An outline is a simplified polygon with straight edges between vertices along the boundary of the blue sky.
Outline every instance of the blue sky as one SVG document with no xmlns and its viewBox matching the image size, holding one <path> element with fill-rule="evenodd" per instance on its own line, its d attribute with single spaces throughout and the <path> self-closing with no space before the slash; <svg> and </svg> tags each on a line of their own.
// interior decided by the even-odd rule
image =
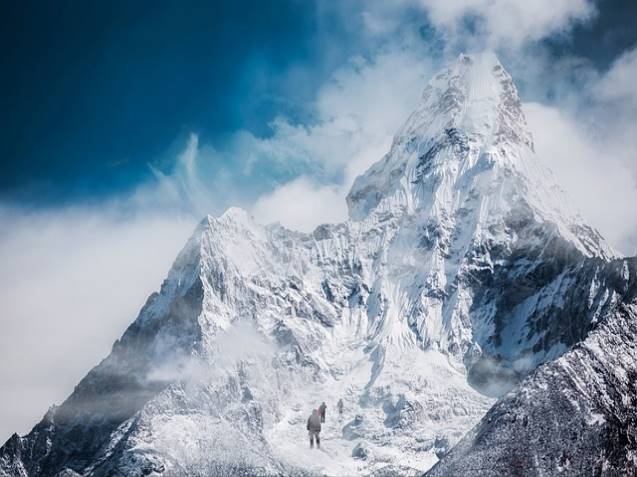
<svg viewBox="0 0 637 477">
<path fill-rule="evenodd" d="M 244 207 L 262 222 L 279 221 L 292 228 L 308 231 L 320 223 L 346 219 L 345 196 L 354 178 L 385 154 L 393 135 L 415 106 L 428 79 L 464 51 L 494 49 L 519 88 L 539 159 L 553 169 L 577 208 L 614 245 L 626 254 L 637 254 L 637 157 L 637 27 L 637 3 L 631 0 L 393 0 L 294 0 L 206 2 L 128 1 L 60 2 L 2 2 L 0 36 L 4 52 L 0 57 L 0 237 L 0 441 L 15 431 L 26 433 L 52 403 L 60 403 L 91 367 L 101 360 L 163 278 L 196 223 L 206 213 L 217 215 L 233 204 Z"/>
<path fill-rule="evenodd" d="M 277 2 L 276 7 L 263 7 L 261 2 L 195 2 L 184 8 L 173 2 L 9 2 L 2 17 L 5 52 L 1 85 L 7 101 L 2 109 L 2 171 L 0 178 L 3 195 L 35 200 L 71 200 L 127 189 L 149 176 L 148 162 L 163 166 L 175 143 L 194 130 L 213 143 L 221 140 L 224 134 L 246 127 L 263 134 L 279 103 L 280 88 L 273 76 L 298 62 L 320 62 L 315 45 L 316 21 L 313 9 L 303 8 L 300 2 Z"/>
<path fill-rule="evenodd" d="M 235 131 L 248 131 L 261 138 L 272 134 L 270 123 L 279 115 L 293 122 L 312 122 L 315 95 L 332 73 L 355 55 L 371 57 L 384 45 L 397 39 L 368 33 L 364 24 L 365 2 L 345 2 L 282 0 L 276 1 L 194 2 L 143 1 L 139 2 L 4 2 L 1 33 L 3 46 L 0 85 L 5 94 L 0 114 L 0 197 L 17 202 L 44 205 L 96 199 L 129 190 L 153 177 L 148 164 L 168 173 L 191 133 L 197 133 L 200 141 L 225 151 Z M 615 58 L 637 41 L 637 31 L 631 23 L 637 14 L 635 2 L 606 0 L 596 4 L 597 15 L 575 24 L 573 31 L 543 37 L 547 52 L 559 58 L 573 55 L 591 62 L 597 69 L 606 70 Z M 409 40 L 418 54 L 434 57 L 443 47 L 440 33 L 422 9 L 406 6 L 398 15 L 401 29 L 419 33 Z M 273 182 L 295 176 L 300 170 L 288 164 L 283 168 L 268 168 L 245 179 L 245 185 L 263 191 Z M 232 168 L 234 157 L 224 156 L 225 167 Z M 460 43 L 450 49 L 459 51 L 467 46 Z"/>
</svg>

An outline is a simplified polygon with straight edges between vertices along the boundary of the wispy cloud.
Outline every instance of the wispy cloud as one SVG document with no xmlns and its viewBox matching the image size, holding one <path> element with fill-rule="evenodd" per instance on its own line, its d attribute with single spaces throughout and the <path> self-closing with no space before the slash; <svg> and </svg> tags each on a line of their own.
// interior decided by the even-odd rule
<svg viewBox="0 0 637 477">
<path fill-rule="evenodd" d="M 156 172 L 160 185 L 170 197 L 201 214 L 218 213 L 231 204 L 250 209 L 261 222 L 279 221 L 290 227 L 308 231 L 324 221 L 337 221 L 346 219 L 345 197 L 355 177 L 383 156 L 388 150 L 395 132 L 410 113 L 422 93 L 423 85 L 434 70 L 433 63 L 419 52 L 395 46 L 381 50 L 372 58 L 355 57 L 333 73 L 329 81 L 320 88 L 311 106 L 312 120 L 303 124 L 283 116 L 276 118 L 271 125 L 272 134 L 267 137 L 258 137 L 246 131 L 237 131 L 220 150 L 200 145 L 197 136 L 192 136 L 172 171 L 167 174 Z M 222 164 L 232 163 L 232 168 L 224 170 L 209 167 L 211 163 Z"/>
<path fill-rule="evenodd" d="M 0 384 L 0 441 L 16 431 L 24 433 L 40 418 L 51 404 L 61 402 L 85 373 L 107 355 L 111 346 L 136 315 L 150 293 L 157 290 L 172 261 L 192 230 L 194 224 L 190 220 L 156 212 L 132 216 L 121 214 L 116 205 L 98 207 L 75 207 L 43 211 L 32 211 L 0 208 L 0 259 L 2 263 L 0 274 L 0 300 L 3 315 L 0 343 L 3 363 Z"/>
<path fill-rule="evenodd" d="M 568 33 L 575 24 L 590 20 L 596 13 L 595 2 L 591 0 L 537 0 L 528 2 L 512 0 L 400 0 L 388 3 L 379 0 L 368 2 L 364 14 L 365 24 L 371 32 L 385 35 L 403 28 L 405 23 L 406 12 L 410 12 L 413 19 L 419 13 L 438 30 L 444 39 L 444 46 L 448 48 L 460 47 L 477 49 L 490 48 L 519 48 L 527 43 L 537 41 L 552 35 Z"/>
<path fill-rule="evenodd" d="M 533 133 L 538 157 L 556 173 L 560 183 L 569 194 L 576 206 L 590 223 L 600 230 L 607 240 L 623 253 L 634 255 L 637 251 L 637 221 L 635 217 L 633 204 L 637 203 L 637 186 L 634 173 L 625 162 L 624 144 L 618 144 L 610 137 L 595 138 L 587 127 L 566 111 L 537 103 L 527 103 L 524 108 Z"/>
<path fill-rule="evenodd" d="M 622 109 L 629 108 L 634 111 L 637 107 L 637 89 L 635 86 L 635 81 L 637 77 L 637 48 L 627 51 L 615 60 L 607 74 L 602 78 L 596 86 L 595 92 L 600 99 L 613 102 L 618 102 L 617 106 Z"/>
<path fill-rule="evenodd" d="M 633 255 L 637 253 L 637 222 L 632 205 L 637 199 L 637 134 L 637 93 L 629 81 L 637 77 L 637 50 L 633 49 L 618 58 L 607 72 L 598 72 L 589 65 L 578 65 L 579 73 L 561 86 L 553 104 L 530 103 L 526 105 L 526 111 L 540 158 L 553 169 L 581 212 L 600 230 L 613 245 L 626 254 Z"/>
</svg>

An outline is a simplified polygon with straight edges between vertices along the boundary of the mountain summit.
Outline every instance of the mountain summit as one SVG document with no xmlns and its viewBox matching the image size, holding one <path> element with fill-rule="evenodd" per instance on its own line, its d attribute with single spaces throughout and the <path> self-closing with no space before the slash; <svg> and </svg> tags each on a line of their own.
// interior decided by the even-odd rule
<svg viewBox="0 0 637 477">
<path fill-rule="evenodd" d="M 598 255 L 610 258 L 617 254 L 583 220 L 569 205 L 569 201 L 551 173 L 542 166 L 535 155 L 531 134 L 528 129 L 517 90 L 512 79 L 491 51 L 469 56 L 462 54 L 454 65 L 438 73 L 428 84 L 418 106 L 395 137 L 390 151 L 384 158 L 356 180 L 347 198 L 351 219 L 360 220 L 372 213 L 401 208 L 407 213 L 439 216 L 441 211 L 452 212 L 462 207 L 470 193 L 479 197 L 482 206 L 491 210 L 482 210 L 480 220 L 500 220 L 511 199 L 517 202 L 524 201 L 540 219 L 552 222 L 560 234 L 588 256 Z"/>
<path fill-rule="evenodd" d="M 550 173 L 538 163 L 513 81 L 493 54 L 461 55 L 454 65 L 435 76 L 425 89 L 420 103 L 396 136 L 387 155 L 356 180 L 347 198 L 351 218 L 346 223 L 321 225 L 308 235 L 275 225 L 261 226 L 240 208 L 203 220 L 176 260 L 158 294 L 153 294 L 109 355 L 85 377 L 61 406 L 52 408 L 26 437 L 13 436 L 0 451 L 0 476 L 285 475 L 414 475 L 431 467 L 482 418 L 496 399 L 544 362 L 554 360 L 587 335 L 590 329 L 629 293 L 620 262 L 598 233 L 573 212 Z M 307 416 L 322 400 L 328 403 L 328 418 L 322 434 L 325 449 L 318 460 L 308 449 L 305 427 Z M 342 421 L 336 417 L 335 404 L 341 397 L 345 403 Z"/>
</svg>

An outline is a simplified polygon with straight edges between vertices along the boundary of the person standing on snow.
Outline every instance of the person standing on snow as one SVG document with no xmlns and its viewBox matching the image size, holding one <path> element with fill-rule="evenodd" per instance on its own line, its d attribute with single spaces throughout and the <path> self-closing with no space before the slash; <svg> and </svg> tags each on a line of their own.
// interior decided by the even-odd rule
<svg viewBox="0 0 637 477">
<path fill-rule="evenodd" d="M 339 415 L 339 419 L 342 419 L 344 404 L 342 399 L 339 399 L 337 406 Z"/>
<path fill-rule="evenodd" d="M 307 429 L 309 433 L 310 445 L 311 450 L 314 446 L 314 441 L 316 441 L 317 446 L 320 450 L 320 440 L 321 422 L 321 418 L 319 414 L 319 411 L 315 409 L 312 413 L 308 419 L 307 424 Z"/>
<path fill-rule="evenodd" d="M 325 422 L 326 406 L 325 402 L 321 402 L 323 403 L 319 406 L 319 412 L 322 424 L 323 423 Z"/>
</svg>

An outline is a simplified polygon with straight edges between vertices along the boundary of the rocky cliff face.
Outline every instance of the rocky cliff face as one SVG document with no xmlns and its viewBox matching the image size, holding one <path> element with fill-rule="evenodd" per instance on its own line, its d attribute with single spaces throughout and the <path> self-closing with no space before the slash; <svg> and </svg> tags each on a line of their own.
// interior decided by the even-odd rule
<svg viewBox="0 0 637 477">
<path fill-rule="evenodd" d="M 575 476 L 588 475 L 633 476 L 637 465 L 637 329 L 636 281 L 637 262 L 632 259 L 611 264 L 607 273 L 623 284 L 617 291 L 622 294 L 622 302 L 608 311 L 587 338 L 561 357 L 542 366 L 520 385 L 497 403 L 471 432 L 440 462 L 426 476 L 496 476 L 509 475 L 531 476 L 554 475 Z"/>
<path fill-rule="evenodd" d="M 492 54 L 461 56 L 454 65 L 438 74 L 426 88 L 421 102 L 396 137 L 388 154 L 355 182 L 347 199 L 351 217 L 346 223 L 323 225 L 310 234 L 300 234 L 277 225 L 261 226 L 242 210 L 232 208 L 219 218 L 205 218 L 179 256 L 158 294 L 152 296 L 108 357 L 85 377 L 63 405 L 52 408 L 27 437 L 12 437 L 0 451 L 0 475 L 23 476 L 95 475 L 414 475 L 426 470 L 482 418 L 497 397 L 541 364 L 563 354 L 622 301 L 625 277 L 611 271 L 615 252 L 572 209 L 549 173 L 538 164 L 512 79 Z M 306 448 L 305 419 L 323 399 L 329 405 L 322 460 Z M 345 401 L 345 413 L 339 421 L 334 410 L 339 397 Z"/>
</svg>

